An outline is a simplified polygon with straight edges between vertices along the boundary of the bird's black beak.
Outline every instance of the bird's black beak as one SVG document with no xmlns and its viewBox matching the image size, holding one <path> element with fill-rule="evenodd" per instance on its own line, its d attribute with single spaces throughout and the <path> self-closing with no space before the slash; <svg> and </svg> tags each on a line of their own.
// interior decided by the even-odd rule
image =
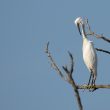
<svg viewBox="0 0 110 110">
<path fill-rule="evenodd" d="M 80 25 L 81 24 L 77 23 L 77 27 L 80 34 L 81 35 Z"/>
</svg>

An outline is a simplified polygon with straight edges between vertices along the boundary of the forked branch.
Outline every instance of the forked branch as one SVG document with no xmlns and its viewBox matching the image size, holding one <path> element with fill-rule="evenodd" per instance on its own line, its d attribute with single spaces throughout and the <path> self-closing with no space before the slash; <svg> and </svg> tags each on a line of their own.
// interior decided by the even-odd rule
<svg viewBox="0 0 110 110">
<path fill-rule="evenodd" d="M 67 66 L 63 66 L 63 68 L 67 75 L 68 81 L 72 86 L 74 90 L 77 101 L 79 109 L 79 110 L 83 110 L 83 106 L 82 105 L 81 100 L 78 89 L 74 80 L 72 76 L 74 68 L 74 63 L 72 54 L 69 52 L 68 51 L 70 58 L 70 65 L 71 63 L 70 68 L 69 70 Z"/>
<path fill-rule="evenodd" d="M 61 71 L 53 59 L 51 53 L 50 53 L 48 48 L 49 46 L 49 41 L 46 46 L 46 47 L 45 51 L 49 59 L 52 66 L 61 77 L 62 79 L 66 81 L 70 84 L 71 84 L 75 93 L 76 99 L 78 104 L 79 110 L 83 110 L 83 108 L 80 97 L 78 89 L 73 78 L 72 77 L 74 64 L 73 57 L 71 53 L 69 51 L 70 61 L 70 65 L 71 63 L 70 68 L 69 70 L 67 66 L 63 66 L 63 68 L 66 74 L 67 74 L 66 78 L 63 73 L 62 71 L 61 73 Z"/>
</svg>

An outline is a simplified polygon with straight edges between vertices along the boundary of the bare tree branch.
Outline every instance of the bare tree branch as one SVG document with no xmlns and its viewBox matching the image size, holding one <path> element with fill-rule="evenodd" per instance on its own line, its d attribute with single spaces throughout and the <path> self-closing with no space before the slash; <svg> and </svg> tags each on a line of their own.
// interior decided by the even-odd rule
<svg viewBox="0 0 110 110">
<path fill-rule="evenodd" d="M 64 67 L 63 65 L 63 68 L 66 73 L 68 77 L 68 81 L 72 86 L 74 90 L 77 101 L 79 109 L 79 110 L 83 110 L 83 105 L 82 107 L 81 99 L 79 93 L 79 92 L 76 85 L 74 80 L 72 76 L 73 72 L 74 63 L 72 54 L 69 52 L 67 53 L 69 53 L 71 65 L 69 66 L 71 67 L 70 70 L 66 67 L 68 66 Z"/>
<path fill-rule="evenodd" d="M 79 109 L 79 110 L 83 110 L 83 106 L 81 102 L 81 98 L 80 97 L 79 92 L 75 83 L 75 82 L 71 76 L 70 78 L 72 79 L 70 79 L 72 87 L 74 88 L 74 90 L 77 101 Z"/>
<path fill-rule="evenodd" d="M 98 89 L 102 88 L 103 89 L 110 89 L 110 85 L 96 85 L 92 86 L 88 85 L 77 85 L 77 89 L 88 89 L 93 88 Z"/>
<path fill-rule="evenodd" d="M 97 37 L 95 38 L 100 38 L 105 41 L 109 43 L 110 43 L 110 39 L 105 37 L 105 35 L 104 37 L 102 33 L 101 35 L 95 33 L 95 32 L 92 31 L 87 18 L 85 19 L 85 23 L 88 29 L 88 33 L 85 35 L 91 35 Z"/>
<path fill-rule="evenodd" d="M 51 53 L 50 53 L 48 48 L 49 46 L 49 42 L 48 42 L 45 49 L 45 54 L 46 52 L 52 66 L 61 77 L 63 80 L 67 81 L 63 74 L 59 68 L 56 64 L 53 58 L 52 57 Z"/>
<path fill-rule="evenodd" d="M 105 49 L 94 48 L 98 51 L 100 51 L 105 53 L 110 54 L 110 51 L 104 50 Z"/>
<path fill-rule="evenodd" d="M 70 65 L 71 63 L 70 68 L 69 70 L 67 66 L 63 66 L 63 68 L 65 72 L 67 75 L 66 79 L 63 74 L 56 64 L 52 57 L 52 56 L 48 49 L 49 45 L 49 41 L 46 46 L 46 47 L 45 51 L 49 59 L 52 66 L 61 77 L 62 79 L 66 81 L 70 84 L 71 84 L 74 90 L 78 105 L 79 109 L 79 110 L 83 110 L 83 108 L 80 97 L 78 89 L 73 78 L 72 77 L 73 70 L 74 64 L 73 57 L 71 53 L 69 52 L 68 51 L 70 58 Z"/>
</svg>

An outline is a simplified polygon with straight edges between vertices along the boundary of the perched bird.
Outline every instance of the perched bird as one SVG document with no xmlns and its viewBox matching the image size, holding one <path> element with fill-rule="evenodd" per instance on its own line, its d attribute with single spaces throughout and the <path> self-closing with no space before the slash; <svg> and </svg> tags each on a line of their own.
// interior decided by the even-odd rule
<svg viewBox="0 0 110 110">
<path fill-rule="evenodd" d="M 95 85 L 95 83 L 97 75 L 97 57 L 95 49 L 92 41 L 88 40 L 88 39 L 85 32 L 85 25 L 81 17 L 78 17 L 75 21 L 75 23 L 78 28 L 80 35 L 82 35 L 83 39 L 83 48 L 82 46 L 83 58 L 84 62 L 90 73 L 91 73 L 90 76 L 89 80 L 88 85 Z M 80 29 L 80 28 L 82 28 L 82 33 Z"/>
</svg>

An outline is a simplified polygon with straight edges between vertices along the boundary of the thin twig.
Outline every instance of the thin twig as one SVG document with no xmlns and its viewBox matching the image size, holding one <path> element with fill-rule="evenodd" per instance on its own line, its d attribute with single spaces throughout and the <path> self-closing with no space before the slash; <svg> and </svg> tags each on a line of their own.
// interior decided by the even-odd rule
<svg viewBox="0 0 110 110">
<path fill-rule="evenodd" d="M 63 74 L 59 68 L 56 64 L 50 52 L 49 51 L 48 46 L 49 48 L 49 42 L 48 42 L 45 49 L 45 53 L 47 53 L 47 55 L 53 68 L 54 68 L 61 77 L 62 79 L 66 81 L 66 79 Z"/>
<path fill-rule="evenodd" d="M 70 57 L 70 67 L 71 65 L 70 70 L 71 75 L 72 74 L 74 70 L 73 66 L 74 68 L 74 63 L 72 54 L 69 52 L 68 53 Z"/>
<path fill-rule="evenodd" d="M 100 51 L 105 53 L 110 54 L 110 51 L 104 50 L 105 49 L 94 48 L 98 51 Z"/>
<path fill-rule="evenodd" d="M 77 89 L 88 89 L 93 88 L 98 89 L 102 88 L 103 89 L 110 89 L 110 85 L 96 85 L 92 86 L 86 85 L 77 85 Z"/>
</svg>

